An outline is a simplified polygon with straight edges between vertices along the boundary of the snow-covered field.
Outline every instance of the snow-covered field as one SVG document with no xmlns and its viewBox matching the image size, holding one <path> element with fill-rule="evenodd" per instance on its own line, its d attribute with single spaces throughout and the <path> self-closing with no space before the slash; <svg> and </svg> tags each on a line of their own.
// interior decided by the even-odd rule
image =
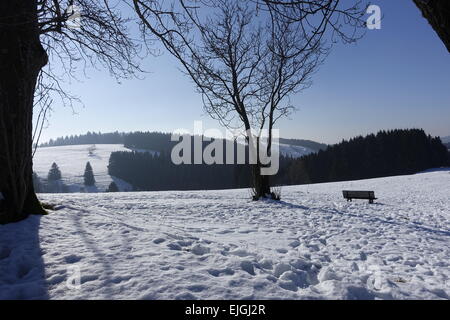
<svg viewBox="0 0 450 320">
<path fill-rule="evenodd" d="M 46 179 L 47 175 L 52 164 L 54 162 L 58 165 L 62 173 L 62 181 L 68 188 L 70 192 L 79 192 L 83 189 L 89 192 L 102 192 L 106 190 L 111 182 L 114 180 L 121 191 L 132 190 L 132 186 L 120 179 L 113 177 L 108 174 L 108 166 L 111 153 L 117 151 L 131 151 L 122 145 L 116 144 L 99 144 L 97 145 L 79 145 L 38 148 L 33 160 L 33 170 L 37 173 L 40 178 Z M 83 175 L 87 161 L 91 163 L 96 181 L 95 188 L 85 188 L 84 184 Z"/>
<path fill-rule="evenodd" d="M 72 193 L 83 192 L 104 192 L 112 181 L 115 181 L 120 191 L 128 191 L 133 190 L 132 186 L 126 182 L 116 177 L 108 175 L 108 166 L 111 153 L 117 151 L 126 151 L 147 152 L 154 155 L 155 151 L 139 149 L 129 149 L 119 144 L 98 144 L 96 145 L 76 145 L 38 148 L 33 160 L 33 169 L 41 179 L 46 179 L 52 163 L 55 162 L 59 167 L 62 173 L 62 183 L 67 187 L 67 191 Z M 300 157 L 314 152 L 313 150 L 300 146 L 284 144 L 280 144 L 279 149 L 281 154 L 296 157 Z M 95 187 L 85 187 L 83 177 L 86 164 L 88 161 L 91 163 L 96 181 Z"/>
<path fill-rule="evenodd" d="M 41 195 L 42 200 L 60 205 L 61 209 L 41 218 L 35 216 L 16 224 L 0 226 L 0 298 L 111 299 L 450 299 L 450 168 L 415 175 L 356 181 L 287 187 L 283 188 L 283 201 L 250 202 L 247 190 L 191 192 L 162 192 L 142 193 Z M 379 199 L 372 205 L 363 200 L 347 203 L 340 194 L 343 189 L 373 189 Z M 79 289 L 68 289 L 67 283 L 76 268 L 80 269 L 81 285 Z"/>
</svg>

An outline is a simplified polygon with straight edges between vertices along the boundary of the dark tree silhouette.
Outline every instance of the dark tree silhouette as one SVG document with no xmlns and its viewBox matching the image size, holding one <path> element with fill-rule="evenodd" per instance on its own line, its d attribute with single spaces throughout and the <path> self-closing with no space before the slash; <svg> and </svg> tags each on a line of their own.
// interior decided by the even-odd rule
<svg viewBox="0 0 450 320">
<path fill-rule="evenodd" d="M 57 181 L 62 179 L 62 177 L 61 172 L 57 164 L 54 162 L 51 167 L 48 174 L 47 179 L 49 182 L 53 181 Z"/>
<path fill-rule="evenodd" d="M 38 127 L 33 128 L 33 108 L 42 124 L 53 96 L 59 96 L 66 103 L 72 103 L 72 96 L 62 88 L 60 80 L 74 77 L 77 70 L 92 66 L 102 66 L 117 78 L 133 76 L 140 71 L 139 65 L 135 62 L 141 47 L 128 33 L 128 24 L 133 21 L 121 13 L 121 7 L 112 1 L 80 0 L 23 0 L 19 1 L 0 1 L 0 148 L 2 152 L 0 156 L 0 191 L 5 198 L 4 204 L 0 210 L 0 224 L 20 220 L 31 214 L 46 214 L 36 196 L 32 181 L 32 155 L 33 137 L 37 139 L 40 131 Z M 76 14 L 74 4 L 81 10 L 80 24 L 74 26 L 71 22 L 72 17 Z M 63 67 L 55 68 L 54 63 L 59 64 Z M 62 74 L 55 71 L 62 70 Z"/>
<path fill-rule="evenodd" d="M 449 52 L 450 52 L 450 1 L 446 0 L 414 0 L 414 2 L 421 11 L 424 18 L 426 18 L 432 27 L 441 39 Z"/>
<path fill-rule="evenodd" d="M 95 179 L 92 166 L 91 166 L 90 162 L 87 162 L 86 165 L 83 177 L 84 177 L 84 185 L 87 186 L 94 186 L 96 181 L 95 180 Z"/>
<path fill-rule="evenodd" d="M 34 171 L 33 174 L 33 183 L 34 189 L 37 193 L 42 192 L 43 192 L 42 183 L 40 178 Z"/>
<path fill-rule="evenodd" d="M 105 191 L 108 192 L 119 192 L 119 189 L 117 185 L 113 180 L 108 187 L 109 188 Z"/>
<path fill-rule="evenodd" d="M 365 11 L 357 6 L 342 8 L 337 1 L 289 1 L 187 0 L 175 0 L 163 2 L 140 0 L 133 0 L 135 9 L 144 23 L 143 34 L 158 38 L 170 54 L 180 62 L 184 71 L 193 81 L 202 97 L 205 110 L 212 117 L 228 128 L 243 128 L 252 157 L 257 162 L 253 167 L 253 181 L 256 200 L 271 194 L 269 177 L 261 174 L 264 165 L 259 153 L 260 148 L 266 147 L 266 153 L 270 156 L 272 144 L 272 129 L 277 120 L 290 114 L 294 109 L 289 100 L 290 95 L 309 87 L 311 76 L 323 60 L 328 52 L 329 46 L 324 41 L 327 29 L 349 42 L 356 40 L 358 36 L 351 32 L 347 35 L 343 26 L 353 25 L 352 31 L 365 24 L 361 19 Z M 269 134 L 265 146 L 261 144 L 260 133 L 263 128 L 267 128 Z M 257 128 L 255 134 L 249 131 Z"/>
</svg>

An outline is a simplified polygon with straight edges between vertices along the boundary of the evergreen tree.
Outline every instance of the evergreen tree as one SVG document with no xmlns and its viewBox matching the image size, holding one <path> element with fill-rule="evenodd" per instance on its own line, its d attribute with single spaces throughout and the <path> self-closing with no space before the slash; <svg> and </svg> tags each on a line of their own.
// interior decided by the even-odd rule
<svg viewBox="0 0 450 320">
<path fill-rule="evenodd" d="M 33 181 L 34 189 L 36 193 L 39 193 L 43 191 L 42 184 L 39 176 L 38 176 L 34 171 L 32 177 L 33 177 Z"/>
<path fill-rule="evenodd" d="M 52 165 L 50 171 L 49 169 L 48 178 L 47 176 L 48 181 L 56 181 L 61 180 L 62 177 L 61 172 L 57 164 L 54 162 Z"/>
<path fill-rule="evenodd" d="M 88 163 L 87 161 L 84 174 L 84 185 L 87 186 L 94 186 L 95 184 L 95 180 L 92 167 L 89 161 Z"/>
<path fill-rule="evenodd" d="M 105 191 L 108 192 L 119 192 L 119 190 L 117 184 L 113 181 L 112 181 L 109 186 L 107 190 Z"/>
</svg>

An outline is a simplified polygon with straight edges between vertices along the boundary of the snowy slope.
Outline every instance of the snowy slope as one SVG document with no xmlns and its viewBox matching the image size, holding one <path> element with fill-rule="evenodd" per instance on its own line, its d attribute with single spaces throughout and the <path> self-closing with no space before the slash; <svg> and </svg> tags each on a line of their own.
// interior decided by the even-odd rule
<svg viewBox="0 0 450 320">
<path fill-rule="evenodd" d="M 280 143 L 282 144 L 279 144 L 279 148 L 280 154 L 284 155 L 285 156 L 289 156 L 294 158 L 298 158 L 315 152 L 315 151 L 309 148 L 301 146 L 285 144 Z"/>
<path fill-rule="evenodd" d="M 250 202 L 247 190 L 97 194 L 41 195 L 42 200 L 61 205 L 61 209 L 41 218 L 35 216 L 16 224 L 0 226 L 0 298 L 107 299 L 279 299 L 450 299 L 450 168 L 420 174 L 358 181 L 287 187 L 283 189 L 283 202 Z M 363 200 L 347 203 L 340 194 L 343 189 L 373 189 L 379 199 L 372 205 Z M 80 268 L 81 289 L 68 289 L 66 285 L 74 266 Z"/>
<path fill-rule="evenodd" d="M 110 153 L 117 151 L 126 151 L 145 152 L 155 154 L 156 152 L 150 150 L 136 149 L 130 149 L 118 144 L 100 144 L 95 146 L 95 150 L 89 155 L 89 151 L 94 145 L 76 145 L 38 148 L 34 158 L 34 170 L 40 178 L 46 179 L 49 170 L 53 162 L 56 162 L 62 173 L 62 181 L 67 186 L 69 192 L 78 192 L 82 191 L 91 192 L 102 192 L 107 189 L 111 181 L 115 181 L 121 191 L 128 191 L 133 189 L 131 185 L 124 181 L 118 178 L 109 176 L 107 167 L 109 162 Z M 300 157 L 315 151 L 305 147 L 285 144 L 280 144 L 280 153 L 284 155 L 289 155 L 293 157 Z M 83 177 L 85 166 L 88 160 L 92 165 L 97 185 L 93 188 L 86 188 L 83 184 Z"/>
<path fill-rule="evenodd" d="M 105 191 L 113 179 L 121 191 L 132 190 L 132 187 L 127 183 L 117 178 L 109 176 L 107 167 L 109 163 L 109 158 L 111 153 L 117 151 L 131 151 L 123 147 L 123 145 L 105 144 L 103 145 L 95 145 L 95 148 L 90 155 L 89 150 L 93 145 L 81 145 L 50 147 L 38 148 L 33 161 L 33 168 L 39 177 L 46 179 L 49 170 L 53 162 L 56 162 L 62 173 L 62 179 L 64 184 L 68 186 L 70 192 L 80 192 L 80 189 L 84 187 L 83 176 L 86 164 L 89 160 L 92 166 L 96 181 L 96 188 L 86 188 L 90 192 Z"/>
<path fill-rule="evenodd" d="M 450 143 L 450 136 L 445 136 L 447 137 L 441 137 L 441 141 L 444 143 Z"/>
</svg>

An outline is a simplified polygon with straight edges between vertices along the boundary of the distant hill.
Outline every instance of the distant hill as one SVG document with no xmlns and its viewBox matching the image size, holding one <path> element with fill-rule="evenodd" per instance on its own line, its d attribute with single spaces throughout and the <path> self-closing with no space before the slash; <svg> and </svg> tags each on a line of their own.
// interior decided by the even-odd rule
<svg viewBox="0 0 450 320">
<path fill-rule="evenodd" d="M 89 132 L 85 134 L 60 137 L 41 144 L 40 147 L 50 147 L 76 145 L 109 144 L 120 144 L 129 149 L 137 151 L 170 152 L 174 144 L 171 140 L 171 134 L 160 132 L 135 132 L 125 133 L 116 131 L 111 133 Z M 280 153 L 284 155 L 296 158 L 326 149 L 328 145 L 309 140 L 280 138 L 279 143 Z"/>
<path fill-rule="evenodd" d="M 178 142 L 170 142 L 170 134 L 153 132 L 134 132 L 136 133 L 89 134 L 56 139 L 51 143 L 75 143 L 83 141 L 121 141 L 116 144 L 96 144 L 68 145 L 38 148 L 34 160 L 34 170 L 43 186 L 39 192 L 104 192 L 113 180 L 120 191 L 141 190 L 192 190 L 242 188 L 249 186 L 251 175 L 248 167 L 240 165 L 215 166 L 199 165 L 194 166 L 186 165 L 176 166 L 172 164 L 170 156 L 172 146 Z M 312 141 L 296 139 L 280 139 L 280 172 L 271 180 L 275 185 L 298 184 L 361 179 L 419 172 L 426 169 L 448 165 L 449 153 L 439 139 L 430 137 L 422 130 L 402 130 L 384 131 L 364 137 L 357 137 L 323 149 L 325 145 Z M 62 173 L 62 180 L 56 191 L 45 187 L 48 172 L 53 162 L 58 165 Z M 96 183 L 95 187 L 84 187 L 83 174 L 87 160 L 92 164 Z"/>
<path fill-rule="evenodd" d="M 292 184 L 315 183 L 363 179 L 408 174 L 420 172 L 426 169 L 449 166 L 449 153 L 439 138 L 432 137 L 420 129 L 409 129 L 407 130 L 399 130 L 381 131 L 376 134 L 371 134 L 364 137 L 360 136 L 329 147 L 325 150 L 296 159 L 290 165 L 281 181 Z"/>
<path fill-rule="evenodd" d="M 125 137 L 125 133 L 116 131 L 111 133 L 105 133 L 87 132 L 86 134 L 65 136 L 63 137 L 59 137 L 55 139 L 51 139 L 47 142 L 39 144 L 39 147 L 54 147 L 58 146 L 79 145 L 105 144 L 123 144 Z"/>
<path fill-rule="evenodd" d="M 321 150 L 325 150 L 328 146 L 328 145 L 309 140 L 295 139 L 290 139 L 280 138 L 279 140 L 280 144 L 283 144 L 295 146 L 301 146 L 312 150 L 316 152 L 320 151 Z"/>
<path fill-rule="evenodd" d="M 111 153 L 119 151 L 132 151 L 119 144 L 101 144 L 91 145 L 78 145 L 38 148 L 33 159 L 33 169 L 42 187 L 38 188 L 38 192 L 49 193 L 94 192 L 104 192 L 113 180 L 121 191 L 132 191 L 132 186 L 118 178 L 109 175 L 108 170 L 108 166 Z M 53 185 L 50 189 L 47 183 L 47 175 L 53 162 L 57 164 L 62 174 L 62 178 L 56 189 Z M 83 173 L 88 160 L 92 166 L 94 175 L 96 182 L 95 186 L 91 187 L 84 186 Z"/>
<path fill-rule="evenodd" d="M 443 136 L 445 137 L 440 137 L 441 141 L 444 143 L 450 143 L 450 136 Z"/>
</svg>

